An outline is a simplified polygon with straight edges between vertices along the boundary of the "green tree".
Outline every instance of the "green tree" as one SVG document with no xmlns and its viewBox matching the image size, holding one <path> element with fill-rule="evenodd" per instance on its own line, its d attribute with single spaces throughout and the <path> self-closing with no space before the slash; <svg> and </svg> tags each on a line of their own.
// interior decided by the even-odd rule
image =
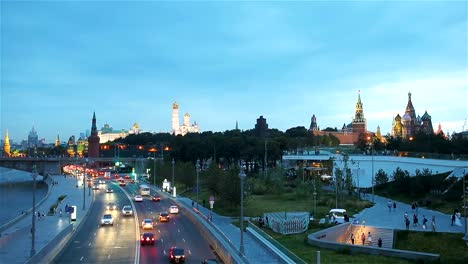
<svg viewBox="0 0 468 264">
<path fill-rule="evenodd" d="M 379 169 L 375 176 L 376 185 L 380 185 L 385 184 L 388 182 L 389 178 L 387 174 L 383 169 Z"/>
</svg>

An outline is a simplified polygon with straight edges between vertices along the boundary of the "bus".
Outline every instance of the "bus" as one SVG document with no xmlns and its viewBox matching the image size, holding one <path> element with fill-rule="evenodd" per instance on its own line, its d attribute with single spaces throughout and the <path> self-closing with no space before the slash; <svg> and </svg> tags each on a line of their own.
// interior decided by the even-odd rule
<svg viewBox="0 0 468 264">
<path fill-rule="evenodd" d="M 139 185 L 139 194 L 143 196 L 146 195 L 148 195 L 149 197 L 150 193 L 150 189 L 149 186 L 145 185 L 146 184 L 143 184 Z"/>
</svg>

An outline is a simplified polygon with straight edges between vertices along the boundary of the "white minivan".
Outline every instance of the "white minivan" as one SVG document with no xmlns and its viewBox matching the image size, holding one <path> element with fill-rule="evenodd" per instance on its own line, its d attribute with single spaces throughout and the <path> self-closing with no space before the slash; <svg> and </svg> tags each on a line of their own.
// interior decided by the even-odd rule
<svg viewBox="0 0 468 264">
<path fill-rule="evenodd" d="M 178 214 L 179 212 L 179 208 L 176 206 L 170 206 L 169 211 L 169 213 L 174 214 Z"/>
<path fill-rule="evenodd" d="M 345 222 L 344 215 L 346 214 L 346 210 L 344 209 L 331 209 L 329 212 L 330 217 L 330 221 L 333 223 L 335 223 L 340 224 Z"/>
</svg>

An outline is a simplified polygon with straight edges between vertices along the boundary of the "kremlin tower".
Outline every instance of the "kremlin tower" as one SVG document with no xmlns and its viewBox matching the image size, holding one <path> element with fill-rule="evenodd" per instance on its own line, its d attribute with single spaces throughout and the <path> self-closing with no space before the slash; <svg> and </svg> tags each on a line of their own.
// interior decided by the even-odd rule
<svg viewBox="0 0 468 264">
<path fill-rule="evenodd" d="M 61 144 L 60 143 L 60 139 L 58 134 L 55 142 L 55 147 L 59 147 Z"/>
<path fill-rule="evenodd" d="M 11 154 L 11 149 L 9 137 L 8 130 L 6 132 L 6 136 L 5 136 L 3 152 L 4 156 L 5 156 L 9 157 Z"/>
<path fill-rule="evenodd" d="M 99 157 L 99 143 L 100 139 L 99 138 L 96 124 L 96 120 L 95 113 L 93 113 L 92 126 L 91 130 L 91 134 L 89 138 L 88 139 L 88 157 L 92 158 L 96 158 Z"/>
</svg>

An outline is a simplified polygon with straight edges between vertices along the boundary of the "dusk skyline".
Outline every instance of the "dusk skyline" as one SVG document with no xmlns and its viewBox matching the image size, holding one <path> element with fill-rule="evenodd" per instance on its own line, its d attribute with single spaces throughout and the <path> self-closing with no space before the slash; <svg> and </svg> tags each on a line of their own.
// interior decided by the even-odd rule
<svg viewBox="0 0 468 264">
<path fill-rule="evenodd" d="M 298 126 L 309 128 L 311 118 L 314 113 L 320 128 L 332 127 L 340 129 L 344 123 L 350 123 L 354 115 L 359 89 L 368 130 L 375 132 L 379 125 L 383 135 L 390 134 L 393 116 L 404 114 L 409 92 L 417 114 L 422 116 L 426 110 L 432 118 L 434 130 L 441 124 L 444 132 L 461 132 L 468 114 L 468 22 L 466 1 L 396 2 L 373 1 L 311 2 L 177 2 L 156 1 L 134 2 L 114 1 L 92 2 L 23 2 L 1 1 L 1 49 L 0 136 L 3 141 L 7 129 L 11 140 L 17 142 L 26 139 L 32 127 L 50 144 L 59 134 L 62 141 L 91 129 L 92 114 L 96 113 L 98 130 L 107 123 L 116 130 L 130 129 L 136 121 L 143 131 L 170 132 L 172 105 L 176 100 L 180 108 L 180 119 L 187 112 L 203 131 L 222 131 L 234 129 L 237 121 L 241 130 L 253 129 L 258 116 L 266 118 L 269 127 L 283 131 Z"/>
</svg>

